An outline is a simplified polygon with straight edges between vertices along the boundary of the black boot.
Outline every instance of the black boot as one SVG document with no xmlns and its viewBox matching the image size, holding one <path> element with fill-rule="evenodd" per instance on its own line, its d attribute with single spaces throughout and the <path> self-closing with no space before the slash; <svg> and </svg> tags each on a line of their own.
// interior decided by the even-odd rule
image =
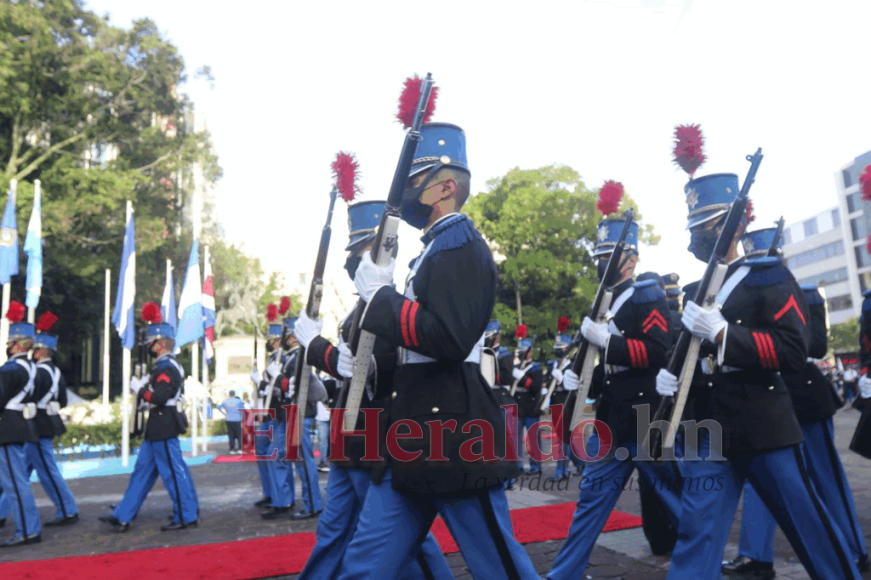
<svg viewBox="0 0 871 580">
<path fill-rule="evenodd" d="M 292 519 L 297 520 L 307 519 L 318 516 L 323 510 L 318 510 L 313 512 L 305 509 L 301 511 L 296 513 L 291 516 Z"/>
<path fill-rule="evenodd" d="M 198 528 L 198 521 L 195 521 L 187 523 L 173 523 L 165 525 L 161 527 L 161 531 L 169 531 L 180 530 L 188 528 Z"/>
<path fill-rule="evenodd" d="M 40 543 L 41 541 L 41 534 L 36 534 L 34 535 L 25 537 L 16 535 L 12 538 L 4 543 L 0 543 L 0 548 L 13 547 L 22 545 Z"/>
<path fill-rule="evenodd" d="M 731 578 L 740 578 L 758 580 L 770 580 L 774 579 L 776 574 L 773 568 L 773 563 L 768 563 L 754 560 L 748 557 L 740 555 L 733 560 L 723 562 L 722 569 L 723 574 Z"/>
<path fill-rule="evenodd" d="M 101 521 L 111 524 L 116 532 L 120 533 L 124 533 L 129 530 L 131 524 L 122 522 L 113 516 L 109 515 L 110 516 L 100 516 L 98 519 Z"/>
<path fill-rule="evenodd" d="M 260 508 L 269 506 L 271 503 L 271 498 L 269 497 L 265 497 L 260 500 L 254 503 L 254 507 Z"/>
<path fill-rule="evenodd" d="M 266 511 L 260 514 L 263 519 L 275 519 L 290 511 L 291 507 L 287 506 L 288 507 L 271 507 Z"/>
<path fill-rule="evenodd" d="M 868 554 L 863 554 L 857 562 L 857 566 L 860 572 L 864 573 L 871 570 L 871 560 L 870 562 Z"/>
</svg>

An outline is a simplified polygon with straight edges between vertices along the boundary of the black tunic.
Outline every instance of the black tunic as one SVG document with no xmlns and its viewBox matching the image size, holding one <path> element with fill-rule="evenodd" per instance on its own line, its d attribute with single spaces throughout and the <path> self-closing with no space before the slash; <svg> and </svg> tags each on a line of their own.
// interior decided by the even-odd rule
<svg viewBox="0 0 871 580">
<path fill-rule="evenodd" d="M 169 354 L 157 359 L 152 370 L 148 384 L 144 386 L 143 399 L 154 406 L 149 413 L 145 434 L 145 439 L 151 441 L 159 441 L 173 438 L 185 433 L 187 429 L 187 424 L 183 413 L 177 409 L 176 402 L 183 389 L 183 376 L 181 368 L 173 355 Z"/>
<path fill-rule="evenodd" d="M 66 432 L 65 426 L 59 414 L 49 414 L 48 409 L 52 401 L 56 401 L 60 408 L 66 407 L 68 400 L 65 380 L 53 362 L 49 359 L 42 359 L 36 366 L 37 372 L 35 380 L 34 400 L 38 403 L 48 395 L 54 385 L 54 375 L 58 376 L 58 383 L 57 396 L 49 399 L 46 408 L 37 407 L 37 414 L 35 420 L 37 431 L 40 438 L 51 438 L 61 435 Z"/>
<path fill-rule="evenodd" d="M 540 414 L 538 407 L 540 403 L 541 396 L 540 394 L 544 381 L 542 366 L 540 363 L 525 361 L 518 367 L 520 371 L 524 373 L 523 377 L 519 380 L 515 392 L 514 398 L 518 406 L 518 411 L 520 419 L 527 418 L 537 418 Z"/>
<path fill-rule="evenodd" d="M 18 354 L 9 359 L 0 369 L 0 424 L 0 445 L 15 443 L 38 442 L 38 435 L 34 421 L 25 419 L 22 410 L 14 410 L 5 408 L 9 404 L 25 404 L 34 402 L 32 388 L 29 392 L 21 393 L 27 390 L 30 377 L 28 370 L 34 364 L 23 354 Z"/>
</svg>

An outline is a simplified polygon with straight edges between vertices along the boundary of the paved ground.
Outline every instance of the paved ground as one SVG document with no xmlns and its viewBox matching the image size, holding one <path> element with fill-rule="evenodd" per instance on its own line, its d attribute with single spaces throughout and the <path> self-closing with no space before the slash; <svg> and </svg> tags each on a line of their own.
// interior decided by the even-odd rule
<svg viewBox="0 0 871 580">
<path fill-rule="evenodd" d="M 69 484 L 79 504 L 83 520 L 73 527 L 57 530 L 44 527 L 42 544 L 6 550 L 0 553 L 0 562 L 72 556 L 158 547 L 238 540 L 295 532 L 316 531 L 316 521 L 262 520 L 252 503 L 260 498 L 259 478 L 254 463 L 205 464 L 192 468 L 200 499 L 202 514 L 199 528 L 169 533 L 159 532 L 172 508 L 167 495 L 159 483 L 149 496 L 142 511 L 127 534 L 120 535 L 111 532 L 109 526 L 97 521 L 98 516 L 109 513 L 107 505 L 120 499 L 127 485 L 128 475 L 70 480 Z M 652 580 L 665 579 L 669 558 L 653 556 L 640 528 L 602 534 L 598 541 L 585 577 L 633 580 Z M 836 439 L 853 491 L 860 520 L 868 542 L 871 531 L 871 471 L 867 461 L 847 450 L 858 416 L 856 411 L 846 408 L 836 416 Z M 523 490 L 508 492 L 512 508 L 577 501 L 577 481 L 567 490 L 536 491 L 523 486 Z M 796 580 L 809 578 L 779 530 L 775 539 L 776 567 L 779 579 Z M 563 541 L 551 541 L 526 545 L 527 549 L 538 570 L 543 574 L 549 569 Z M 628 513 L 641 514 L 637 492 L 625 492 L 616 507 Z M 471 578 L 460 554 L 450 554 L 448 560 L 458 580 Z M 54 508 L 37 484 L 34 488 L 43 520 L 53 517 Z M 732 557 L 737 551 L 740 522 L 740 509 L 733 524 L 726 557 Z M 553 474 L 553 464 L 545 464 L 545 476 Z M 12 533 L 8 525 L 0 534 L 4 538 Z M 216 445 L 212 452 L 226 450 L 224 446 Z M 320 474 L 322 488 L 326 483 L 326 474 Z M 871 579 L 870 572 L 863 577 Z"/>
</svg>

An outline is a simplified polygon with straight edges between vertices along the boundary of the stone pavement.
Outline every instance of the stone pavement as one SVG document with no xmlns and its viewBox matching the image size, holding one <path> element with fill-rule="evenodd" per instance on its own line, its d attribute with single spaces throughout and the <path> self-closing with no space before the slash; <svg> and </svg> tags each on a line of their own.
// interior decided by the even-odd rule
<svg viewBox="0 0 871 580">
<path fill-rule="evenodd" d="M 252 504 L 260 498 L 260 488 L 255 463 L 227 463 L 191 467 L 201 502 L 201 520 L 199 528 L 167 533 L 159 531 L 171 509 L 169 499 L 161 484 L 157 483 L 128 534 L 114 534 L 107 525 L 97 521 L 98 516 L 109 513 L 107 505 L 120 499 L 127 485 L 128 475 L 70 480 L 69 484 L 79 504 L 82 521 L 73 527 L 61 529 L 44 528 L 42 544 L 0 551 L 0 562 L 85 555 L 139 549 L 231 541 L 298 532 L 315 532 L 317 520 L 295 522 L 288 519 L 264 521 Z M 665 578 L 669 562 L 667 557 L 658 557 L 651 554 L 642 530 L 638 528 L 607 533 L 600 536 L 584 577 L 635 580 L 657 580 Z M 868 542 L 871 531 L 871 470 L 868 461 L 847 450 L 859 415 L 854 409 L 843 409 L 835 418 L 836 441 L 852 487 L 860 521 Z M 569 486 L 558 489 L 529 488 L 530 482 L 528 477 L 521 490 L 508 492 L 512 508 L 577 501 L 578 478 L 574 478 Z M 785 580 L 803 580 L 809 578 L 782 533 L 778 531 L 775 540 L 777 578 Z M 563 542 L 559 540 L 526 545 L 526 549 L 541 575 L 549 569 Z M 625 492 L 618 501 L 617 509 L 634 514 L 641 514 L 637 492 Z M 34 485 L 37 502 L 44 521 L 54 516 L 54 509 L 39 485 Z M 457 553 L 446 556 L 458 580 L 471 578 L 461 555 Z M 733 524 L 725 558 L 731 558 L 737 551 L 740 528 L 740 508 Z M 0 532 L 2 540 L 13 533 L 8 523 Z M 226 445 L 216 444 L 209 452 L 225 452 Z M 553 475 L 553 463 L 545 464 L 545 476 Z M 326 474 L 320 474 L 322 490 L 326 483 Z M 301 492 L 297 481 L 297 498 Z M 871 580 L 871 572 L 863 577 Z"/>
</svg>

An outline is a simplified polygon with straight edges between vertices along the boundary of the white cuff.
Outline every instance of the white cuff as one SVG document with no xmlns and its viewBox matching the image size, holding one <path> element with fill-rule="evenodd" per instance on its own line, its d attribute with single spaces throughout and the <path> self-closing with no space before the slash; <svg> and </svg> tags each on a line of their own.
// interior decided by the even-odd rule
<svg viewBox="0 0 871 580">
<path fill-rule="evenodd" d="M 718 348 L 718 364 L 721 368 L 724 364 L 724 359 L 727 340 L 728 334 L 729 325 L 726 325 L 723 330 L 723 338 Z"/>
</svg>

